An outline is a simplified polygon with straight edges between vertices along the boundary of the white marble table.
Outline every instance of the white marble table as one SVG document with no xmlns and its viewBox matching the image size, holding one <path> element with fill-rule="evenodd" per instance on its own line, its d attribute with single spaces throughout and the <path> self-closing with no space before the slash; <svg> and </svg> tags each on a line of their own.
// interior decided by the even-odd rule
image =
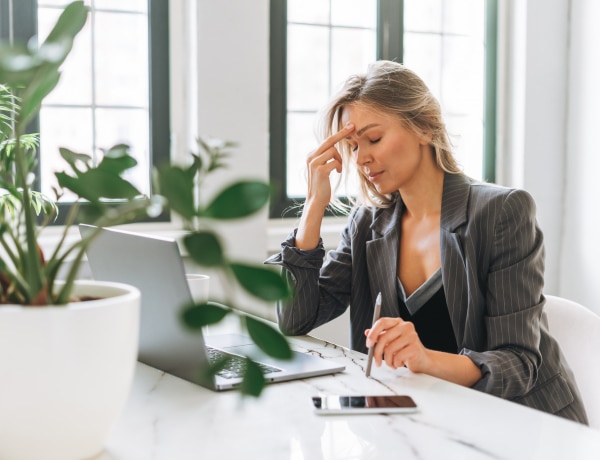
<svg viewBox="0 0 600 460">
<path fill-rule="evenodd" d="M 434 378 L 405 371 L 374 367 L 371 380 L 364 377 L 365 355 L 307 337 L 290 339 L 295 348 L 344 363 L 347 371 L 335 375 L 269 385 L 259 399 L 243 399 L 238 392 L 215 393 L 142 364 L 138 365 L 131 396 L 125 411 L 114 428 L 104 452 L 93 460 L 282 459 L 297 460 L 368 459 L 544 459 L 600 459 L 600 431 Z M 407 394 L 413 397 L 421 409 L 415 414 L 324 416 L 314 414 L 310 397 L 319 393 L 364 394 Z"/>
</svg>

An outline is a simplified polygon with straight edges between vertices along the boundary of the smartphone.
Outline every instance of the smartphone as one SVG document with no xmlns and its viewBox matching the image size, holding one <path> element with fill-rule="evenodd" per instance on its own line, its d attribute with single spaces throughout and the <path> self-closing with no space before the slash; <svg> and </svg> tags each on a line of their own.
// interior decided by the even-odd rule
<svg viewBox="0 0 600 460">
<path fill-rule="evenodd" d="M 406 395 L 383 395 L 367 396 L 363 395 L 355 396 L 331 395 L 321 395 L 312 397 L 315 412 L 318 414 L 357 414 L 380 413 L 408 413 L 417 411 L 418 407 L 412 398 Z"/>
</svg>

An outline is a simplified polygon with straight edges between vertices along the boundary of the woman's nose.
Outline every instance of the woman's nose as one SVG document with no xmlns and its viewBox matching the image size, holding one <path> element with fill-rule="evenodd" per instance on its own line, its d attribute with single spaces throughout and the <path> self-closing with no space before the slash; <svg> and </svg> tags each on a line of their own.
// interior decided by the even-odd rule
<svg viewBox="0 0 600 460">
<path fill-rule="evenodd" d="M 371 161 L 371 157 L 366 150 L 358 148 L 355 152 L 355 156 L 356 164 L 359 166 L 363 166 L 369 164 Z"/>
</svg>

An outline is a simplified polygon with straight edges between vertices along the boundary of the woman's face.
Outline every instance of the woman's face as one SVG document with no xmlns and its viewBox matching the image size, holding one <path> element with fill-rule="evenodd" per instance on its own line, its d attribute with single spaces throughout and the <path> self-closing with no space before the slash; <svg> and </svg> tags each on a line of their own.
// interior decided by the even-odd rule
<svg viewBox="0 0 600 460">
<path fill-rule="evenodd" d="M 352 153 L 352 158 L 356 163 L 358 169 L 368 181 L 372 182 L 378 192 L 385 195 L 399 190 L 417 180 L 423 168 L 432 166 L 433 160 L 426 135 L 418 136 L 404 126 L 402 122 L 397 118 L 357 103 L 344 107 L 341 120 L 343 125 L 354 123 L 355 129 L 346 140 Z"/>
</svg>

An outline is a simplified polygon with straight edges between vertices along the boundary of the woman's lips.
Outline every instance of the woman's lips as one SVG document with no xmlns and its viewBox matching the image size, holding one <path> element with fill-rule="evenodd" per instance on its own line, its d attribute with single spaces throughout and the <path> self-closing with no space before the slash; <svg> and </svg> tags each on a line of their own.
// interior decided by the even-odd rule
<svg viewBox="0 0 600 460">
<path fill-rule="evenodd" d="M 379 172 L 368 172 L 367 175 L 369 181 L 374 182 L 378 181 L 378 180 L 381 176 L 383 172 L 381 171 Z"/>
</svg>

